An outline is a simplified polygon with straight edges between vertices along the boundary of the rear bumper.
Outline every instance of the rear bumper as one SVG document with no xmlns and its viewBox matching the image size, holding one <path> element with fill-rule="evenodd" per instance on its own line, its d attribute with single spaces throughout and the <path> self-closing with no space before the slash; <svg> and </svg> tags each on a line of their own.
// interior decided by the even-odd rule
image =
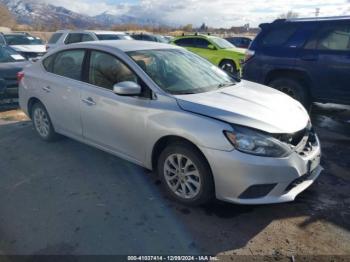
<svg viewBox="0 0 350 262">
<path fill-rule="evenodd" d="M 229 152 L 204 148 L 200 148 L 208 160 L 212 170 L 215 184 L 216 197 L 221 200 L 241 204 L 266 204 L 293 201 L 297 195 L 306 189 L 315 181 L 322 171 L 320 163 L 321 150 L 319 144 L 307 157 L 303 157 L 296 153 L 293 153 L 289 156 L 285 158 L 277 158 L 261 157 L 242 153 L 236 150 Z M 312 169 L 309 168 L 311 162 L 312 164 Z"/>
</svg>

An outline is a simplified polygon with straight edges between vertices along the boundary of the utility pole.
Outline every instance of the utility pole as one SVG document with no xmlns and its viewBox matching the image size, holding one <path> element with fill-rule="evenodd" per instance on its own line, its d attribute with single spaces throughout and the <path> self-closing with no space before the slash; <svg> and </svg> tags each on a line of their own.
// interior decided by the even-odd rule
<svg viewBox="0 0 350 262">
<path fill-rule="evenodd" d="M 315 11 L 315 17 L 318 17 L 320 13 L 320 8 L 316 8 Z"/>
</svg>

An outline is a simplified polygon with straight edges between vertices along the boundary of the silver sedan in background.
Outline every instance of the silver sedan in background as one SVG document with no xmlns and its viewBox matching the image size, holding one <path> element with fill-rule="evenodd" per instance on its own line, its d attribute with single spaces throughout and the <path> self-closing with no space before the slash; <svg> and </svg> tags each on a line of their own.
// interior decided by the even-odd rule
<svg viewBox="0 0 350 262">
<path fill-rule="evenodd" d="M 247 81 L 238 81 L 202 58 L 177 46 L 152 42 L 120 40 L 74 44 L 54 50 L 40 61 L 26 68 L 20 78 L 20 105 L 24 112 L 30 117 L 39 136 L 46 141 L 53 141 L 61 134 L 111 153 L 154 171 L 160 176 L 162 183 L 171 197 L 183 203 L 193 205 L 205 203 L 214 198 L 239 204 L 260 204 L 292 201 L 301 192 L 311 185 L 321 172 L 319 140 L 312 127 L 307 113 L 300 103 L 279 91 Z"/>
</svg>

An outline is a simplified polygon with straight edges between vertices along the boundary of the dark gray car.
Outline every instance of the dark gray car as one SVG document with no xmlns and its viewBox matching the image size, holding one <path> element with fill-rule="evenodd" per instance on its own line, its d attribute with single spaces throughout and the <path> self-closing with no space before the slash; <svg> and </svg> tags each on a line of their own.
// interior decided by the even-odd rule
<svg viewBox="0 0 350 262">
<path fill-rule="evenodd" d="M 18 88 L 17 73 L 22 70 L 24 66 L 29 62 L 22 56 L 10 47 L 0 45 L 0 105 L 10 99 L 14 99 L 18 98 Z"/>
</svg>

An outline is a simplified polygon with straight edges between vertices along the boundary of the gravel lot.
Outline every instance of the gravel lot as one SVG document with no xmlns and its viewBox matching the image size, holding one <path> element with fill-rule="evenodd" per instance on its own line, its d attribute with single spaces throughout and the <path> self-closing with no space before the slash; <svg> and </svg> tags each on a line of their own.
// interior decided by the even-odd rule
<svg viewBox="0 0 350 262">
<path fill-rule="evenodd" d="M 322 164 L 325 169 L 319 179 L 293 203 L 259 206 L 241 206 L 218 202 L 203 207 L 189 208 L 175 203 L 167 199 L 156 177 L 148 171 L 111 155 L 66 138 L 56 143 L 45 143 L 38 138 L 31 124 L 20 111 L 3 111 L 0 115 L 0 254 L 186 254 L 202 253 L 226 255 L 225 258 L 230 259 L 236 254 L 243 255 L 269 255 L 274 257 L 304 255 L 349 255 L 345 259 L 350 259 L 350 107 L 315 105 L 311 116 L 321 139 L 323 152 Z"/>
</svg>

